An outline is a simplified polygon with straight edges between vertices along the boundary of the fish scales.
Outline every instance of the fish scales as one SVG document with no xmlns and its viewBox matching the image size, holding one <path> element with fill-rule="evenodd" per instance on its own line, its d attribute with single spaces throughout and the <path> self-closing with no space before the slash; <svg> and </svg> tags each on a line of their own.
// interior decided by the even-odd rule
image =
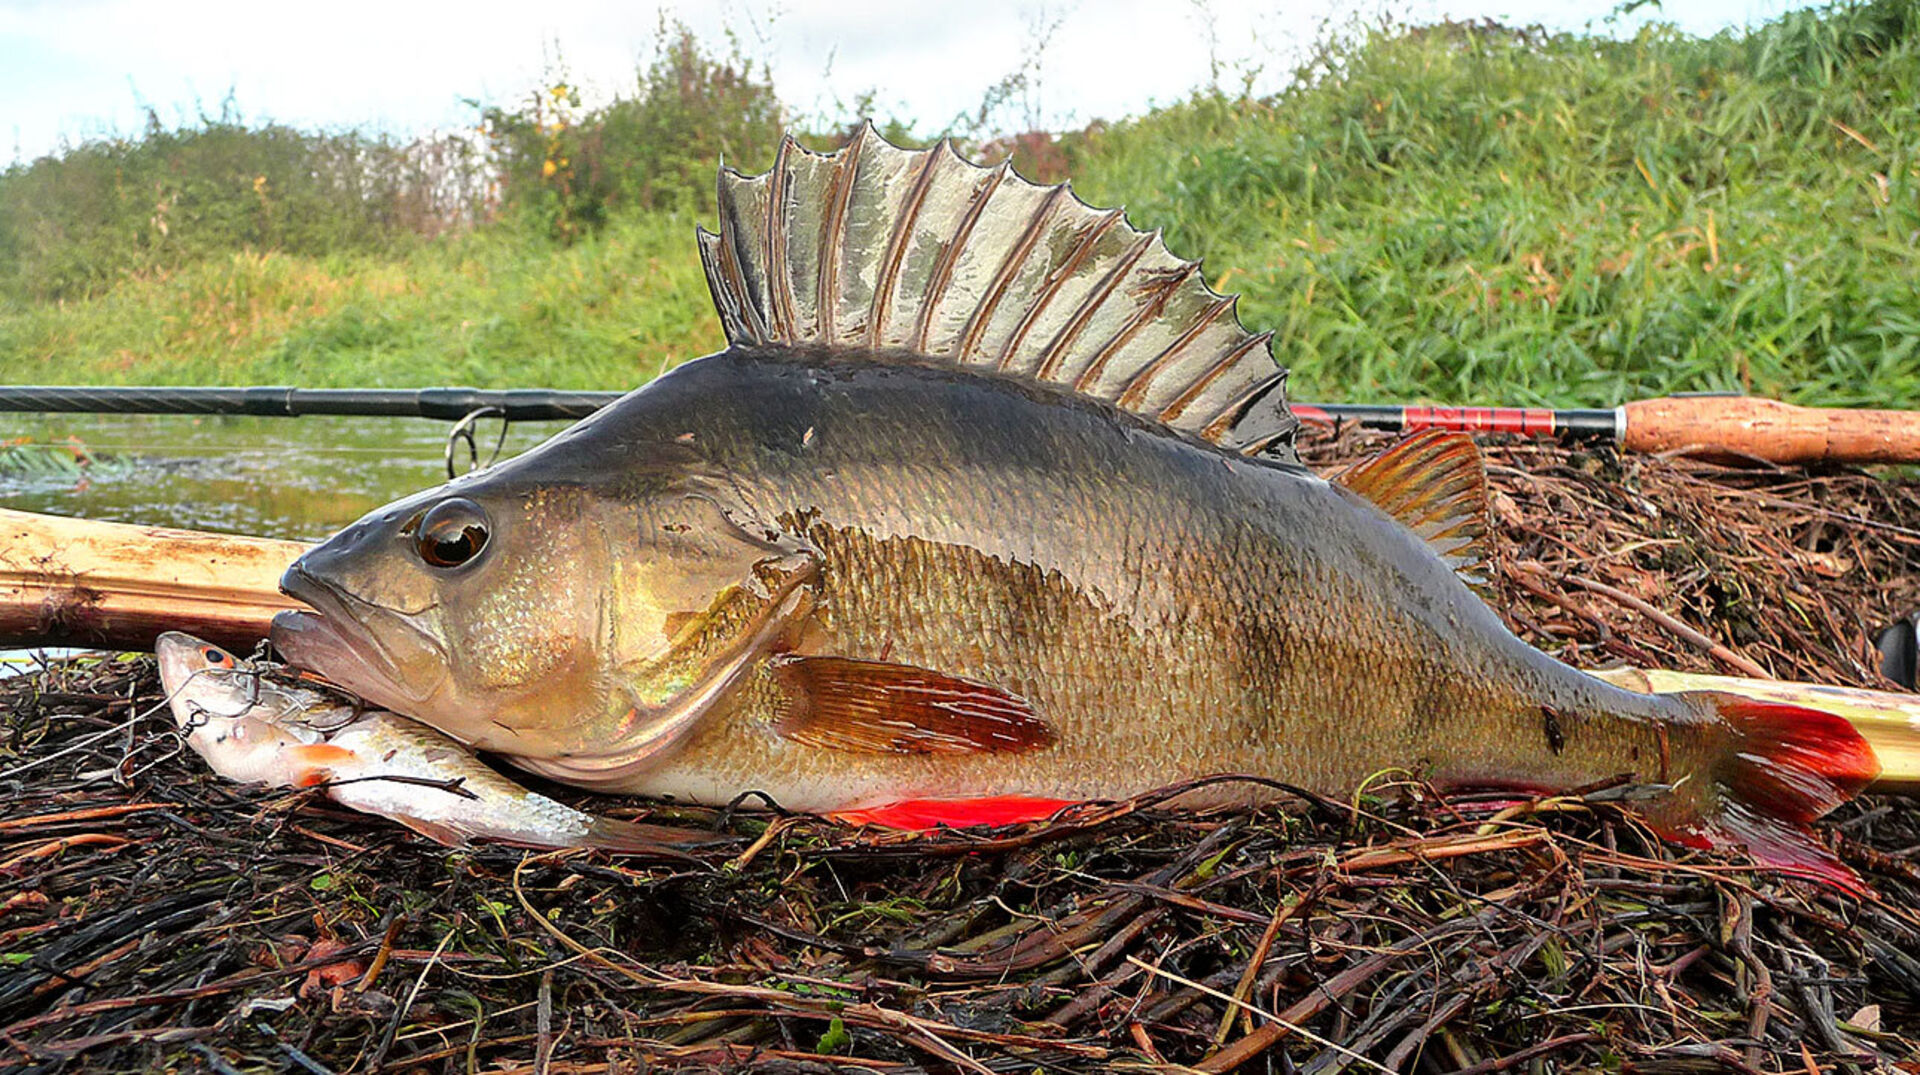
<svg viewBox="0 0 1920 1075">
<path fill-rule="evenodd" d="M 649 439 L 690 443 L 731 479 L 737 512 L 784 521 L 819 553 L 815 624 L 807 649 L 947 671 L 1009 688 L 1054 723 L 1060 742 L 1038 753 L 965 756 L 825 753 L 771 732 L 786 704 L 770 670 L 761 668 L 740 696 L 717 707 L 668 760 L 603 786 L 711 801 L 754 786 L 794 809 L 828 809 L 895 796 L 944 798 L 982 787 L 1063 798 L 1124 796 L 1175 779 L 1229 772 L 1272 774 L 1332 795 L 1386 769 L 1536 775 L 1543 787 L 1595 782 L 1622 772 L 1620 758 L 1655 746 L 1654 720 L 1696 720 L 1673 701 L 1620 691 L 1546 659 L 1520 642 L 1412 536 L 1355 495 L 1303 471 L 1232 459 L 1098 404 L 890 359 L 749 350 L 684 367 L 574 440 L 581 480 L 598 480 L 597 454 L 631 452 Z M 1569 743 L 1556 755 L 1544 730 L 1543 703 L 1555 708 Z"/>
<path fill-rule="evenodd" d="M 578 786 L 725 802 L 757 789 L 789 807 L 899 824 L 1019 820 L 1074 800 L 1120 797 L 1195 776 L 1242 772 L 1341 796 L 1392 770 L 1451 786 L 1558 792 L 1620 777 L 1642 786 L 1640 813 L 1662 834 L 1690 845 L 1741 844 L 1764 861 L 1845 883 L 1846 873 L 1804 826 L 1870 782 L 1879 763 L 1851 726 L 1827 714 L 1713 694 L 1639 695 L 1611 687 L 1522 644 L 1467 585 L 1485 566 L 1486 478 L 1469 440 L 1422 433 L 1329 483 L 1300 467 L 1270 334 L 1248 332 L 1199 270 L 1112 212 L 960 160 L 949 147 L 901 151 L 866 130 L 826 158 L 785 143 L 769 175 L 721 174 L 719 231 L 697 237 L 729 349 L 682 365 L 517 459 L 380 508 L 300 558 L 282 585 L 315 609 L 276 618 L 274 640 L 291 659 L 469 745 Z M 1273 793 L 1245 784 L 1215 786 L 1194 801 L 1240 801 Z"/>
</svg>

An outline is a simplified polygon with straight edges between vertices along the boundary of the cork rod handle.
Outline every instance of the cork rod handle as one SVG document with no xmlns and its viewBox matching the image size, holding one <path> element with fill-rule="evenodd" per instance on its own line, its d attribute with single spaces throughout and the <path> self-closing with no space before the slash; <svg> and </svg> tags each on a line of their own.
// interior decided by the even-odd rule
<svg viewBox="0 0 1920 1075">
<path fill-rule="evenodd" d="M 1778 464 L 1835 463 L 1904 463 L 1920 461 L 1920 412 L 1813 408 L 1753 397 L 1671 397 L 1630 403 L 1624 406 L 1625 422 L 1624 448 L 1634 452 L 1657 453 L 1688 449 L 1761 459 Z"/>
</svg>

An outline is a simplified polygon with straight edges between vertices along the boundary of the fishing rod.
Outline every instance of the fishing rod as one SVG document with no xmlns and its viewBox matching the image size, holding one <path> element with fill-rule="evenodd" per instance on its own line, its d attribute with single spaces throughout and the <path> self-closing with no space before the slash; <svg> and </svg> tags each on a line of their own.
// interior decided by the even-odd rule
<svg viewBox="0 0 1920 1075">
<path fill-rule="evenodd" d="M 0 386 L 0 412 L 207 414 L 259 416 L 337 415 L 418 417 L 457 420 L 484 409 L 517 421 L 571 419 L 585 416 L 621 397 L 621 392 L 541 389 L 488 390 L 464 387 L 413 389 L 308 389 L 292 387 L 152 387 Z M 1353 422 L 1367 428 L 1411 432 L 1432 428 L 1548 436 L 1616 436 L 1619 428 L 1615 409 L 1573 410 L 1489 407 L 1421 407 L 1357 404 L 1293 403 L 1291 408 L 1304 421 L 1322 423 Z"/>
<path fill-rule="evenodd" d="M 1350 419 L 1367 428 L 1409 433 L 1432 429 L 1467 432 L 1502 432 L 1536 437 L 1607 440 L 1625 451 L 1644 454 L 1689 454 L 1727 461 L 1759 461 L 1781 465 L 1899 463 L 1920 463 L 1920 411 L 1803 407 L 1765 398 L 1727 394 L 1681 394 L 1632 402 L 1610 409 L 1555 410 L 1542 408 L 1292 404 L 1293 411 L 1302 421 L 1329 424 Z"/>
<path fill-rule="evenodd" d="M 1315 403 L 1295 402 L 1291 409 L 1304 422 L 1331 425 L 1348 421 L 1364 428 L 1409 433 L 1432 429 L 1610 441 L 1631 452 L 1691 452 L 1780 463 L 1920 463 L 1920 412 L 1802 407 L 1751 396 L 1677 395 L 1600 409 Z M 293 387 L 154 387 L 0 386 L 0 412 L 207 414 L 266 416 L 330 415 L 421 417 L 460 422 L 482 412 L 515 421 L 578 419 L 622 397 L 621 392 L 542 389 L 491 390 L 462 387 L 411 389 L 309 389 Z"/>
<path fill-rule="evenodd" d="M 282 386 L 224 387 L 193 386 L 178 387 L 0 386 L 0 412 L 217 415 L 282 417 L 307 415 L 416 417 L 455 421 L 486 409 L 514 421 L 580 419 L 619 398 L 622 392 L 543 389 L 488 390 L 465 387 L 410 389 L 312 389 Z"/>
</svg>

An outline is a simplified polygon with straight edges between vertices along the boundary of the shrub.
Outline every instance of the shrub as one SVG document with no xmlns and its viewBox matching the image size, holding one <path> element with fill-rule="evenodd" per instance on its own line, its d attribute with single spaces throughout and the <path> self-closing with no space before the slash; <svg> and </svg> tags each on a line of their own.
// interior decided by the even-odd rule
<svg viewBox="0 0 1920 1075">
<path fill-rule="evenodd" d="M 0 175 L 0 293 L 27 300 L 71 299 L 98 294 L 128 275 L 171 270 L 194 260 L 247 249 L 312 254 L 391 249 L 407 240 L 469 225 L 486 213 L 484 159 L 477 146 L 454 136 L 405 142 L 364 134 L 303 132 L 277 123 L 249 129 L 229 103 L 220 115 L 168 130 L 151 111 L 141 138 L 92 140 L 62 154 L 12 166 Z"/>
<path fill-rule="evenodd" d="M 604 227 L 614 212 L 641 210 L 687 211 L 711 201 L 714 162 L 766 161 L 782 133 L 783 111 L 770 81 L 737 53 L 721 60 L 707 54 L 687 27 L 662 25 L 654 61 L 638 76 L 635 93 L 583 114 L 577 89 L 561 77 L 514 109 L 484 108 L 483 121 L 508 207 L 532 216 L 564 243 Z"/>
</svg>

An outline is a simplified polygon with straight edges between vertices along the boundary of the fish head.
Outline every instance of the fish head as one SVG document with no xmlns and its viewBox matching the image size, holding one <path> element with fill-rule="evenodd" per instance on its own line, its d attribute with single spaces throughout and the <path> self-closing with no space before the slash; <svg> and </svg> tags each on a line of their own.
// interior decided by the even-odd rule
<svg viewBox="0 0 1920 1075">
<path fill-rule="evenodd" d="M 371 512 L 299 557 L 282 576 L 281 589 L 315 611 L 283 613 L 273 622 L 274 647 L 293 664 L 313 670 L 374 704 L 421 719 L 472 743 L 486 739 L 460 730 L 466 715 L 486 715 L 508 726 L 587 688 L 596 615 L 592 596 L 582 584 L 606 559 L 589 500 L 573 489 L 499 480 L 482 481 L 478 475 L 412 496 Z"/>
<path fill-rule="evenodd" d="M 662 743 L 662 723 L 680 714 L 687 699 L 711 698 L 715 663 L 724 663 L 791 586 L 781 571 L 795 553 L 766 532 L 742 528 L 722 505 L 717 486 L 668 468 L 626 469 L 615 477 L 589 481 L 529 455 L 376 510 L 305 554 L 284 574 L 282 589 L 315 609 L 277 616 L 272 640 L 289 661 L 472 746 L 530 759 L 633 754 L 639 743 Z"/>
<path fill-rule="evenodd" d="M 287 769 L 296 749 L 319 742 L 323 733 L 305 721 L 324 710 L 338 714 L 344 707 L 323 706 L 317 693 L 289 688 L 264 677 L 250 662 L 183 632 L 165 632 L 154 641 L 161 682 L 177 724 L 191 746 L 221 775 L 241 782 L 294 783 Z"/>
<path fill-rule="evenodd" d="M 168 631 L 157 637 L 154 644 L 162 686 L 181 728 L 206 719 L 237 719 L 246 716 L 259 701 L 255 689 L 260 678 L 252 673 L 250 664 L 221 648 L 184 632 Z"/>
</svg>

